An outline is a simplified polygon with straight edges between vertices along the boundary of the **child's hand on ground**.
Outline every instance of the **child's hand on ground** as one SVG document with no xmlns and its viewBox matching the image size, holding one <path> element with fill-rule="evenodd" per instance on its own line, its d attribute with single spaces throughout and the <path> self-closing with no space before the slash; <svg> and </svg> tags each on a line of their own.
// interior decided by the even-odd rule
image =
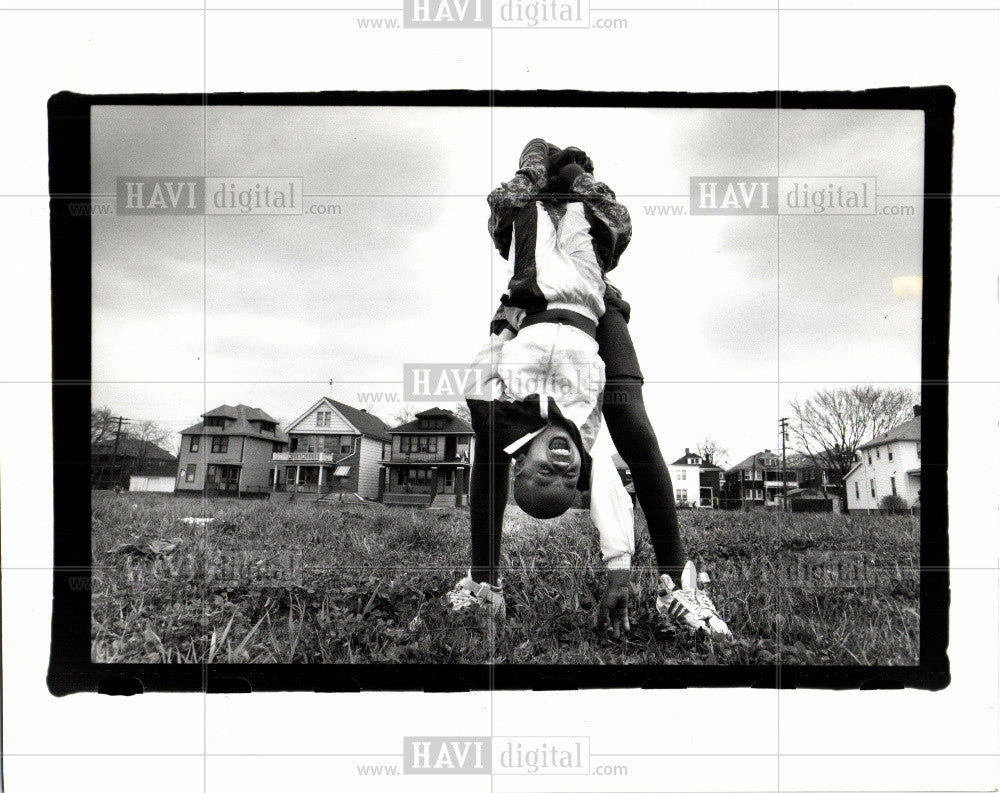
<svg viewBox="0 0 1000 793">
<path fill-rule="evenodd" d="M 625 633 L 630 630 L 630 624 L 628 612 L 629 584 L 630 570 L 609 570 L 607 584 L 599 605 L 595 625 L 597 631 L 605 631 L 610 627 L 614 636 L 619 637 L 624 629 Z"/>
</svg>

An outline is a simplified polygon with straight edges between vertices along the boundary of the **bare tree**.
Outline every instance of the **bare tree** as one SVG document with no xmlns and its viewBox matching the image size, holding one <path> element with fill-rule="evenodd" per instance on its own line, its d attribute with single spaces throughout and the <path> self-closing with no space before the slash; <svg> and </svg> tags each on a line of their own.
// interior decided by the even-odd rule
<svg viewBox="0 0 1000 793">
<path fill-rule="evenodd" d="M 397 426 L 412 421 L 415 415 L 415 411 L 413 406 L 403 402 L 397 409 L 395 413 L 390 416 Z"/>
<path fill-rule="evenodd" d="M 701 457 L 708 463 L 717 466 L 722 467 L 728 459 L 729 451 L 719 443 L 713 439 L 706 437 L 697 445 L 696 450 Z"/>
<path fill-rule="evenodd" d="M 864 442 L 884 433 L 911 416 L 911 410 L 918 398 L 913 389 L 858 385 L 844 388 L 822 389 L 803 401 L 796 399 L 790 401 L 792 415 L 788 428 L 794 444 L 803 452 L 823 466 L 841 481 L 853 464 L 859 446 Z"/>
<path fill-rule="evenodd" d="M 458 417 L 470 424 L 471 424 L 471 413 L 466 402 L 463 401 L 459 403 L 452 408 L 452 412 Z"/>
<path fill-rule="evenodd" d="M 117 417 L 113 415 L 109 407 L 106 406 L 98 408 L 91 407 L 91 442 L 93 446 L 113 439 L 117 428 Z"/>
<path fill-rule="evenodd" d="M 174 433 L 152 420 L 144 420 L 133 423 L 128 435 L 137 442 L 137 457 L 140 462 L 144 462 L 147 456 L 148 444 L 152 444 L 173 452 Z"/>
</svg>

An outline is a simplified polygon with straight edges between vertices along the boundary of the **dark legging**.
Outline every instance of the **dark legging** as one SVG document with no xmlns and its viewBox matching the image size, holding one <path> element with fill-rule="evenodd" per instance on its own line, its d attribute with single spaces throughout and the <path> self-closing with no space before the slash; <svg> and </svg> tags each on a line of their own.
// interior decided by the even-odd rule
<svg viewBox="0 0 1000 793">
<path fill-rule="evenodd" d="M 644 406 L 641 379 L 619 377 L 607 383 L 602 413 L 616 448 L 630 470 L 637 498 L 645 516 L 660 575 L 667 572 L 677 582 L 685 560 L 679 529 L 673 489 L 668 469 Z"/>
</svg>

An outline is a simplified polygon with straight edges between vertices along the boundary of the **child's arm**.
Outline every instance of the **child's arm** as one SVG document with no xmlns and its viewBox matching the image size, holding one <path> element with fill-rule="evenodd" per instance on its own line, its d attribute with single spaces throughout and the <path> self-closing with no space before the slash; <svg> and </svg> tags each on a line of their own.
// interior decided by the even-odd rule
<svg viewBox="0 0 1000 793">
<path fill-rule="evenodd" d="M 602 556 L 609 570 L 629 570 L 635 549 L 634 514 L 630 496 L 625 489 L 612 458 L 610 439 L 604 431 L 591 452 L 592 458 L 590 511 L 592 520 L 599 531 Z M 603 443 L 600 438 L 608 438 Z"/>
<path fill-rule="evenodd" d="M 511 180 L 502 184 L 491 192 L 487 199 L 491 212 L 488 224 L 488 229 L 497 249 L 506 260 L 508 256 L 511 242 L 513 220 L 521 209 L 535 198 L 546 185 L 548 172 L 548 145 L 542 138 L 535 138 L 528 142 L 520 156 L 519 169 Z"/>
<path fill-rule="evenodd" d="M 610 626 L 614 635 L 618 636 L 622 630 L 629 631 L 628 601 L 631 560 L 634 553 L 634 518 L 631 500 L 613 463 L 610 440 L 605 431 L 602 435 L 608 441 L 595 443 L 591 475 L 591 518 L 599 530 L 602 554 L 607 566 L 607 582 L 596 614 L 595 627 L 602 631 Z"/>
</svg>

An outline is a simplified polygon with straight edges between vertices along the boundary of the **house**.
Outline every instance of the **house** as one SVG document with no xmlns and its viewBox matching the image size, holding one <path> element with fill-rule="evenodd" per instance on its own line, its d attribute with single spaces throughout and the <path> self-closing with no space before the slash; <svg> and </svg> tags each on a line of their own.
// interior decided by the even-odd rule
<svg viewBox="0 0 1000 793">
<path fill-rule="evenodd" d="M 288 442 L 288 436 L 278 429 L 276 420 L 261 409 L 240 404 L 235 406 L 222 405 L 201 415 L 202 421 L 182 431 L 175 492 L 194 494 L 243 496 L 248 495 L 264 495 L 267 491 L 273 453 L 284 450 Z"/>
<path fill-rule="evenodd" d="M 382 420 L 363 409 L 359 409 L 324 396 L 287 426 L 288 448 L 274 451 L 270 458 L 270 486 L 273 492 L 308 494 L 316 498 L 341 499 L 347 494 L 373 500 L 378 496 L 380 463 L 388 457 L 390 439 L 387 426 Z"/>
<path fill-rule="evenodd" d="M 701 467 L 704 462 L 703 457 L 685 448 L 685 455 L 672 463 L 668 464 L 668 469 L 674 491 L 675 503 L 680 507 L 691 507 L 696 508 L 704 505 L 701 484 Z M 631 471 L 618 453 L 613 455 L 613 461 L 627 490 L 633 497 L 633 503 L 635 493 Z M 707 506 L 713 505 L 709 494 Z"/>
<path fill-rule="evenodd" d="M 919 507 L 921 483 L 921 422 L 919 407 L 915 407 L 913 417 L 859 447 L 858 458 L 845 477 L 845 482 L 848 512 L 865 513 L 878 511 L 883 498 L 890 495 L 899 496 L 910 508 Z"/>
<path fill-rule="evenodd" d="M 680 507 L 698 507 L 703 506 L 701 483 L 701 467 L 705 459 L 700 455 L 686 447 L 684 455 L 668 465 L 669 471 L 675 494 L 676 503 Z M 712 504 L 710 494 L 708 500 L 708 507 Z"/>
<path fill-rule="evenodd" d="M 778 506 L 777 497 L 783 493 L 785 489 L 793 490 L 799 487 L 799 470 L 788 462 L 788 456 L 783 466 L 781 454 L 766 449 L 751 455 L 733 466 L 726 471 L 722 498 L 720 503 L 727 508 L 734 509 L 747 508 L 755 506 Z"/>
<path fill-rule="evenodd" d="M 129 436 L 123 433 L 117 443 L 113 440 L 91 445 L 91 486 L 96 489 L 132 489 L 131 482 L 134 475 L 170 479 L 168 488 L 161 481 L 155 489 L 172 491 L 174 479 L 177 471 L 177 457 L 154 443 Z"/>
<path fill-rule="evenodd" d="M 391 436 L 391 453 L 382 464 L 382 474 L 379 480 L 379 499 L 388 504 L 430 505 L 436 500 L 459 505 L 468 504 L 469 475 L 474 447 L 473 430 L 470 424 L 450 411 L 435 407 L 416 414 L 413 420 L 388 431 Z"/>
<path fill-rule="evenodd" d="M 705 459 L 700 466 L 700 499 L 699 506 L 703 508 L 715 508 L 720 506 L 725 478 L 725 472 L 723 468 Z"/>
</svg>

